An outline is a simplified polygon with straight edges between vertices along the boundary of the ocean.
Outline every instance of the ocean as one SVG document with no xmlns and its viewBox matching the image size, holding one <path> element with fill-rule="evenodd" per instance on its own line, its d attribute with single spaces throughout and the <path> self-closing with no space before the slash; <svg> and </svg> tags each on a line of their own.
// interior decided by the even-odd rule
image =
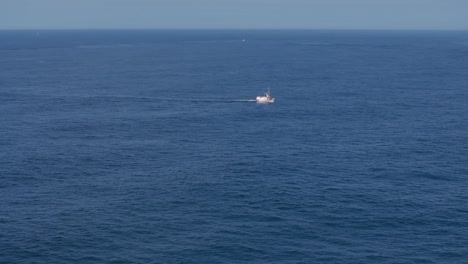
<svg viewBox="0 0 468 264">
<path fill-rule="evenodd" d="M 258 30 L 25 30 L 0 32 L 0 263 L 468 263 L 468 31 L 370 31 Z M 271 104 L 258 104 L 252 100 L 269 88 L 276 101 Z"/>
</svg>

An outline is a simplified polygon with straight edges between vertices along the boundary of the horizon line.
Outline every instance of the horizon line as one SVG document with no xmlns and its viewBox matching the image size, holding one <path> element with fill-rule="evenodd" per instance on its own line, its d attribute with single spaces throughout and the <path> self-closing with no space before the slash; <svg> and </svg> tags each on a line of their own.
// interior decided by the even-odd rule
<svg viewBox="0 0 468 264">
<path fill-rule="evenodd" d="M 368 28 L 0 28 L 0 31 L 30 31 L 53 30 L 75 30 L 79 31 L 88 30 L 149 30 L 209 30 L 250 30 L 254 31 L 259 30 L 286 30 L 297 31 L 301 30 L 308 31 L 468 31 L 468 27 L 467 29 L 420 29 L 414 28 L 404 29 L 394 28 L 396 29 L 388 28 L 374 28 L 376 29 Z"/>
</svg>

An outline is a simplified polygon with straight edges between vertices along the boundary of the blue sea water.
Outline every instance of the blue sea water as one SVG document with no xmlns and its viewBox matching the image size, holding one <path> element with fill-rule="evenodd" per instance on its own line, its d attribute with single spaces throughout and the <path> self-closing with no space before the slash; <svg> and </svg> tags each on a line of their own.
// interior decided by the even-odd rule
<svg viewBox="0 0 468 264">
<path fill-rule="evenodd" d="M 468 32 L 443 31 L 376 31 L 149 30 L 79 31 L 0 31 L 0 263 L 468 263 Z M 276 101 L 273 105 L 248 102 L 269 87 Z"/>
</svg>

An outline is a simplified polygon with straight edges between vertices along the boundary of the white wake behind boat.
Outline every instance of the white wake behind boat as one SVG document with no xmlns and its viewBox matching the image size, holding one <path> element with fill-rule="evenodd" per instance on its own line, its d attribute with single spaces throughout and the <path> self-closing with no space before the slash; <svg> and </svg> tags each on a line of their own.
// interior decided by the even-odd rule
<svg viewBox="0 0 468 264">
<path fill-rule="evenodd" d="M 263 96 L 257 96 L 256 98 L 256 102 L 259 103 L 273 103 L 275 100 L 275 98 L 272 98 L 270 95 L 270 90 L 268 89 L 265 93 L 265 95 Z"/>
</svg>

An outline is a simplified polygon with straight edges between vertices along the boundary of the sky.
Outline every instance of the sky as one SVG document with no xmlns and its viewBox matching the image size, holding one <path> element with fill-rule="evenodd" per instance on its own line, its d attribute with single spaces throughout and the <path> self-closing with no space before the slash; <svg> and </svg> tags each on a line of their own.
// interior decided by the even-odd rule
<svg viewBox="0 0 468 264">
<path fill-rule="evenodd" d="M 468 30 L 468 0 L 0 0 L 0 29 L 225 29 L 339 29 L 444 30 Z"/>
</svg>

